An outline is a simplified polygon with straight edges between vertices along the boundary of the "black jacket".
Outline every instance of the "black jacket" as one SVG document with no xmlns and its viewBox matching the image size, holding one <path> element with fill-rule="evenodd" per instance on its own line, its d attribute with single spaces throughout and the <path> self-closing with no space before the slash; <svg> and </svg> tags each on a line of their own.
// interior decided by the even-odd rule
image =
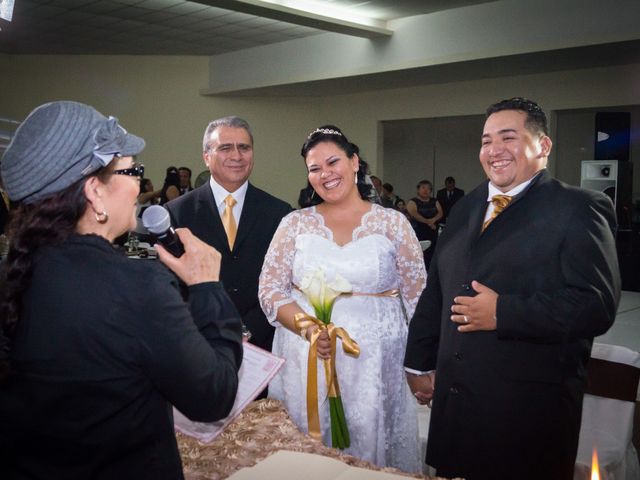
<svg viewBox="0 0 640 480">
<path fill-rule="evenodd" d="M 182 469 L 174 432 L 171 403 L 193 420 L 212 421 L 226 416 L 234 403 L 242 354 L 240 321 L 236 310 L 218 283 L 204 283 L 190 287 L 190 305 L 185 304 L 176 288 L 175 278 L 157 261 L 128 259 L 99 236 L 74 236 L 60 246 L 44 248 L 37 258 L 32 280 L 23 297 L 23 311 L 12 343 L 11 358 L 13 373 L 0 387 L 0 479 L 183 479 Z"/>
<path fill-rule="evenodd" d="M 430 425 L 427 460 L 441 476 L 499 480 L 509 478 L 572 478 L 576 452 L 586 369 L 593 338 L 606 332 L 613 322 L 620 294 L 620 279 L 614 238 L 615 214 L 610 200 L 602 194 L 572 187 L 553 179 L 543 170 L 481 234 L 481 229 L 487 205 L 487 182 L 481 185 L 458 202 L 437 245 L 428 280 L 410 325 L 405 366 L 421 371 L 436 370 L 436 386 Z M 460 333 L 450 318 L 455 296 L 474 296 L 471 284 L 474 279 L 497 292 L 497 330 Z"/>
<path fill-rule="evenodd" d="M 207 183 L 165 205 L 171 214 L 172 224 L 176 227 L 187 227 L 199 238 L 218 250 L 222 254 L 221 279 L 228 294 L 238 310 L 245 324 L 252 334 L 251 343 L 270 351 L 273 339 L 274 329 L 268 322 L 259 304 L 258 297 L 258 281 L 264 259 L 272 238 L 282 218 L 292 210 L 288 204 L 249 184 L 246 194 L 233 251 L 230 251 L 225 231 L 209 183 Z"/>
</svg>

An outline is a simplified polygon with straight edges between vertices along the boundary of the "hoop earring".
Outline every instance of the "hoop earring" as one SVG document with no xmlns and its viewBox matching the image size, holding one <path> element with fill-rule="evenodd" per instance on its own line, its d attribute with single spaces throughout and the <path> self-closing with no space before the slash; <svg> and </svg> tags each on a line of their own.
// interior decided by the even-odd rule
<svg viewBox="0 0 640 480">
<path fill-rule="evenodd" d="M 97 222 L 101 224 L 105 224 L 109 219 L 109 217 L 108 213 L 104 210 L 103 211 L 98 213 L 96 211 L 95 216 L 95 218 Z"/>
</svg>

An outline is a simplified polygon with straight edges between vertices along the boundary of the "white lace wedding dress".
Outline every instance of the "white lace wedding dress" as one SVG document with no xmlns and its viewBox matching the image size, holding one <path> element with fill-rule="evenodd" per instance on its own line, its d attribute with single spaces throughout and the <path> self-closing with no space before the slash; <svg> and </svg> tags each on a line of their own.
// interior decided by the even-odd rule
<svg viewBox="0 0 640 480">
<path fill-rule="evenodd" d="M 264 262 L 260 279 L 259 298 L 267 318 L 277 327 L 273 344 L 273 353 L 286 359 L 283 369 L 269 385 L 269 395 L 283 402 L 293 420 L 303 431 L 307 432 L 306 391 L 307 359 L 309 344 L 299 336 L 280 326 L 276 319 L 278 307 L 294 301 L 309 314 L 314 314 L 313 309 L 295 285 L 300 285 L 304 273 L 323 267 L 330 280 L 337 272 L 348 280 L 356 293 L 373 294 L 399 288 L 406 313 L 410 319 L 425 284 L 426 276 L 421 248 L 409 223 L 399 212 L 373 204 L 371 210 L 363 216 L 359 227 L 354 230 L 351 241 L 343 246 L 336 244 L 331 231 L 324 224 L 323 217 L 312 207 L 296 211 L 284 218 L 275 234 Z M 339 297 L 334 306 L 331 322 L 344 328 L 359 345 L 361 352 L 359 358 L 348 357 L 338 345 L 336 365 L 341 393 L 352 444 L 345 452 L 383 466 L 391 466 L 410 472 L 420 471 L 417 410 L 416 403 L 406 383 L 403 362 L 407 333 L 407 321 L 400 297 L 361 295 Z M 323 366 L 318 362 L 318 392 L 321 427 L 325 444 L 330 445 L 329 412 Z"/>
</svg>

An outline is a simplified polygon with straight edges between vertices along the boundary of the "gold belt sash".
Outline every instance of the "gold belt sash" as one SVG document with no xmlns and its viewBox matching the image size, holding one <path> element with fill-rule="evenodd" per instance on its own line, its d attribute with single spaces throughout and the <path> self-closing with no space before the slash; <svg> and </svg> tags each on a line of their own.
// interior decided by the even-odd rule
<svg viewBox="0 0 640 480">
<path fill-rule="evenodd" d="M 400 296 L 400 292 L 399 289 L 390 289 L 385 291 L 377 293 L 373 293 L 355 292 L 342 293 L 341 296 L 363 296 L 384 297 L 391 297 L 395 298 Z M 301 289 L 297 285 L 293 285 L 294 289 L 295 289 L 303 293 Z"/>
</svg>

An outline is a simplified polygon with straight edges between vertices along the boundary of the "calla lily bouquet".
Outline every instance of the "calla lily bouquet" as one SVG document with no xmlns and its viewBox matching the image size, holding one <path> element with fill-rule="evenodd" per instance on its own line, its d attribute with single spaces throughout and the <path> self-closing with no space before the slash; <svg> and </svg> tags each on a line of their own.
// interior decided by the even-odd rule
<svg viewBox="0 0 640 480">
<path fill-rule="evenodd" d="M 338 273 L 332 282 L 328 282 L 324 271 L 321 267 L 314 272 L 310 272 L 304 275 L 299 289 L 303 292 L 314 309 L 317 318 L 325 324 L 330 324 L 332 310 L 336 299 L 342 294 L 352 292 L 352 285 Z"/>
<path fill-rule="evenodd" d="M 317 408 L 317 376 L 316 367 L 317 355 L 315 342 L 322 330 L 327 330 L 331 341 L 331 359 L 324 360 L 325 374 L 327 383 L 330 412 L 332 446 L 341 449 L 349 447 L 350 443 L 350 438 L 339 388 L 335 365 L 336 338 L 340 338 L 345 352 L 356 357 L 359 355 L 359 348 L 344 329 L 334 326 L 331 322 L 332 309 L 337 298 L 341 295 L 353 291 L 349 281 L 337 274 L 332 281 L 327 281 L 324 269 L 320 268 L 315 271 L 307 273 L 302 280 L 300 288 L 314 309 L 316 319 L 302 314 L 300 326 L 305 327 L 315 324 L 320 327 L 312 336 L 309 356 L 307 388 L 307 405 L 310 434 L 320 436 L 319 422 Z"/>
</svg>

